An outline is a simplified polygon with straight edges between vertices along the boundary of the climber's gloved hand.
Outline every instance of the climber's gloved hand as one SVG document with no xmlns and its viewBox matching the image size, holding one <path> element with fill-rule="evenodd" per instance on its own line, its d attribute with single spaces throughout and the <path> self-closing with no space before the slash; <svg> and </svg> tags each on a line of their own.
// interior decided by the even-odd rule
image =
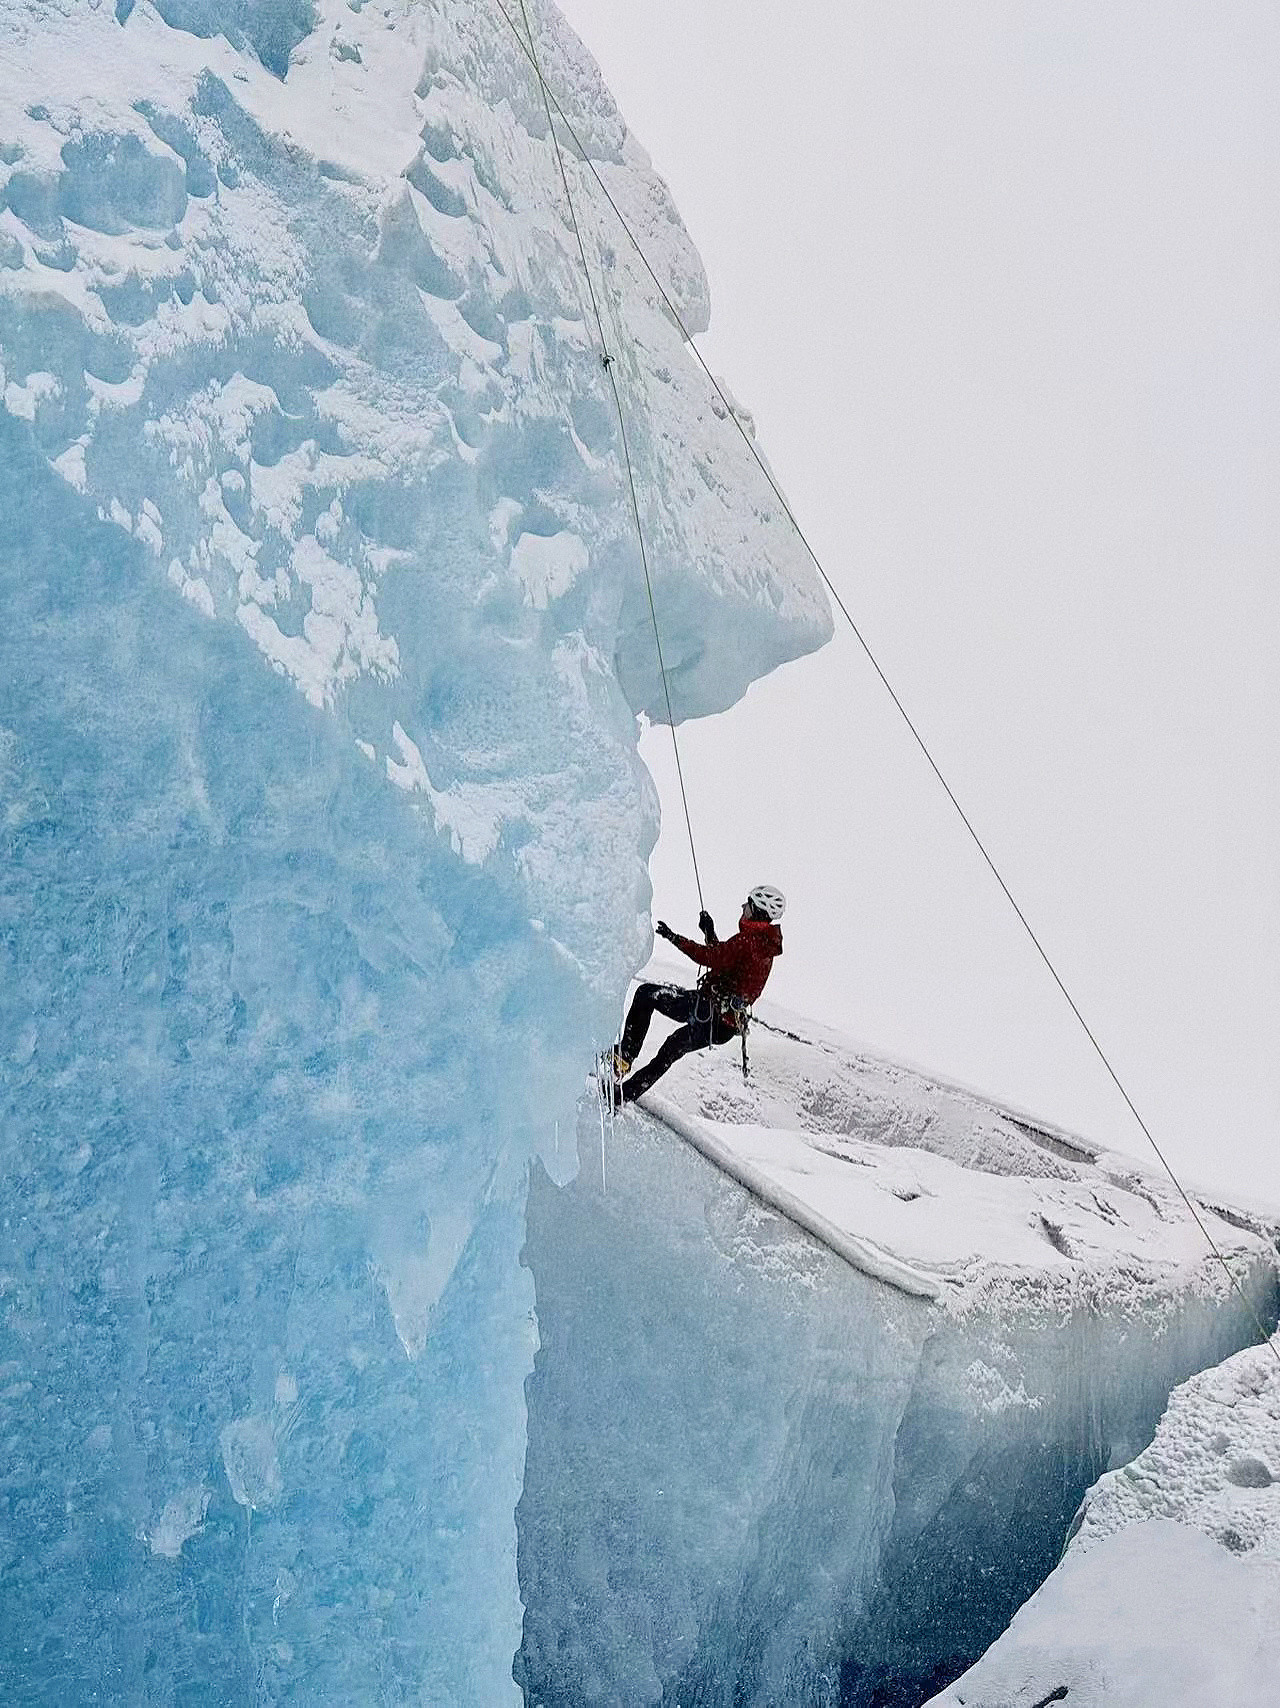
<svg viewBox="0 0 1280 1708">
<path fill-rule="evenodd" d="M 669 926 L 663 921 L 659 920 L 655 927 L 656 935 L 671 941 L 675 940 L 675 934 Z"/>
<path fill-rule="evenodd" d="M 699 914 L 698 923 L 699 929 L 707 940 L 712 943 L 715 939 L 715 928 L 713 919 L 708 910 L 703 909 Z"/>
</svg>

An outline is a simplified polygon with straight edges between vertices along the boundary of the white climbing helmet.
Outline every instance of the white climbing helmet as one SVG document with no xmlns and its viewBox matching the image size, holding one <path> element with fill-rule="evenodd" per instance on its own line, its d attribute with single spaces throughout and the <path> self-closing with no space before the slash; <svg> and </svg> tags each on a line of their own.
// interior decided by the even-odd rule
<svg viewBox="0 0 1280 1708">
<path fill-rule="evenodd" d="M 756 885 L 749 891 L 747 899 L 755 908 L 760 913 L 772 923 L 780 919 L 785 909 L 785 898 L 779 890 L 769 885 Z"/>
</svg>

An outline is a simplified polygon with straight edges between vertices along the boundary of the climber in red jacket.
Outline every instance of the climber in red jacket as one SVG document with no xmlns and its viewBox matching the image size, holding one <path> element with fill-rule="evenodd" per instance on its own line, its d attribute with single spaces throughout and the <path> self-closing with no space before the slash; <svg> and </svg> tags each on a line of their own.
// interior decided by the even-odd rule
<svg viewBox="0 0 1280 1708">
<path fill-rule="evenodd" d="M 610 1062 L 617 1097 L 624 1103 L 641 1096 L 678 1060 L 687 1053 L 728 1042 L 744 1030 L 749 1008 L 763 991 L 775 958 L 782 953 L 782 935 L 777 922 L 785 909 L 785 898 L 773 886 L 759 885 L 749 892 L 735 936 L 719 942 L 711 916 L 704 910 L 698 919 L 705 941 L 704 945 L 678 935 L 660 920 L 655 931 L 705 969 L 696 989 L 649 983 L 637 987 L 620 1040 Z M 640 1051 L 655 1011 L 681 1023 L 645 1067 L 631 1074 L 631 1065 Z"/>
</svg>

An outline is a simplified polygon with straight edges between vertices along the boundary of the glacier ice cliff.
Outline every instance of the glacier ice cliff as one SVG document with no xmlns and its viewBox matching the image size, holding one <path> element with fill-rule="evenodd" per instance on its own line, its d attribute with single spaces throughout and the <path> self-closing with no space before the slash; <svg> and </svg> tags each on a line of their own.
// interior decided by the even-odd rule
<svg viewBox="0 0 1280 1708">
<path fill-rule="evenodd" d="M 516 1700 L 510 1661 L 521 1639 L 514 1510 L 522 1482 L 534 1286 L 519 1262 L 530 1157 L 570 1126 L 591 1044 L 611 1034 L 627 976 L 644 953 L 655 794 L 635 755 L 637 714 L 660 715 L 660 691 L 613 420 L 541 104 L 524 55 L 494 5 L 396 0 L 12 0 L 0 15 L 0 1334 L 0 1696 L 27 1703 L 428 1702 L 472 1707 Z M 727 706 L 754 676 L 826 639 L 829 612 L 782 515 L 584 174 L 571 164 L 628 406 L 677 716 Z M 550 78 L 694 327 L 706 323 L 706 283 L 668 195 L 553 6 L 532 7 Z"/>
<path fill-rule="evenodd" d="M 535 1182 L 527 1256 L 536 1280 L 540 1345 L 529 1389 L 529 1448 L 520 1516 L 520 1573 L 527 1610 L 518 1673 L 535 1708 L 621 1708 L 680 1703 L 707 1708 L 914 1708 L 976 1660 L 1053 1569 L 1084 1491 L 1149 1443 L 1172 1385 L 1255 1338 L 1255 1325 L 1166 1180 L 1135 1162 L 908 1069 L 871 1058 L 840 1037 L 775 1013 L 782 1031 L 753 1030 L 752 1077 L 744 1084 L 732 1050 L 685 1061 L 644 1101 L 601 1129 L 584 1119 L 581 1175 L 568 1187 Z M 1255 1309 L 1275 1322 L 1277 1266 L 1274 1223 L 1208 1199 L 1202 1213 Z M 995 1690 L 983 1708 L 1037 1701 Z"/>
<path fill-rule="evenodd" d="M 577 1112 L 585 1061 L 613 1031 L 626 979 L 645 952 L 655 794 L 636 756 L 637 717 L 666 715 L 606 384 L 537 86 L 494 0 L 10 0 L 0 18 L 0 1696 L 15 1704 L 514 1703 L 539 1704 L 914 1704 L 974 1661 L 1051 1569 L 1084 1491 L 1147 1447 L 1171 1385 L 1248 1341 L 1252 1326 L 1162 1184 L 1134 1164 L 817 1034 L 758 1036 L 749 1087 L 726 1055 L 685 1065 L 664 1088 L 677 1127 L 637 1110 L 603 1132 Z M 786 520 L 584 170 L 568 165 L 627 405 L 676 716 L 721 709 L 761 673 L 825 640 L 830 614 Z M 603 176 L 695 330 L 707 323 L 706 281 L 668 195 L 554 6 L 531 6 L 546 64 Z M 1275 1314 L 1274 1229 L 1211 1204 L 1214 1231 L 1262 1312 Z M 1127 1523 L 1086 1548 L 1106 1503 L 1096 1491 L 1067 1563 L 1149 1545 L 1151 1526 Z M 1255 1441 L 1218 1457 L 1254 1497 L 1276 1468 Z M 1209 1525 L 1177 1542 L 1232 1575 L 1234 1546 Z"/>
</svg>

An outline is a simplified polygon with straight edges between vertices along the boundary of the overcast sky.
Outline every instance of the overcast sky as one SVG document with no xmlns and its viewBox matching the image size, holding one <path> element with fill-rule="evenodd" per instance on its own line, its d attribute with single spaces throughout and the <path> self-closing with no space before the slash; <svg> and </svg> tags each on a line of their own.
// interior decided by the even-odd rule
<svg viewBox="0 0 1280 1708">
<path fill-rule="evenodd" d="M 1270 1 L 792 0 L 560 0 L 672 191 L 709 270 L 714 312 L 702 350 L 755 415 L 763 444 L 808 534 L 1155 1134 L 1191 1176 L 1280 1203 L 1280 580 L 1279 15 Z M 680 732 L 707 899 L 726 925 L 750 882 L 773 881 L 789 893 L 785 951 L 769 993 L 866 1041 L 1140 1154 L 1145 1143 L 847 631 L 820 655 L 774 674 L 731 712 Z M 690 929 L 697 907 L 663 730 L 644 743 L 664 796 L 666 827 L 653 863 L 656 914 Z"/>
</svg>

